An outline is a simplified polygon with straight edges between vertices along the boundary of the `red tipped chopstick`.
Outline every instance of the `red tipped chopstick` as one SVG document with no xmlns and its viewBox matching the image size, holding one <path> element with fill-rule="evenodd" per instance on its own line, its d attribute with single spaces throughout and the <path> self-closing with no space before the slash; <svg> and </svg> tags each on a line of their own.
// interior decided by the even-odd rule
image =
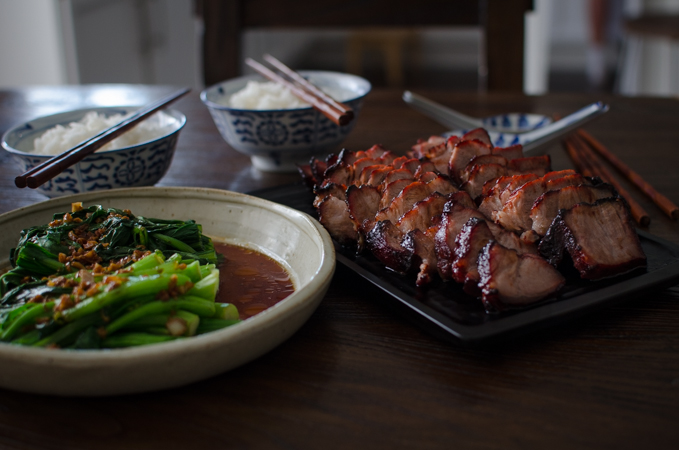
<svg viewBox="0 0 679 450">
<path fill-rule="evenodd" d="M 89 139 L 29 170 L 23 174 L 15 178 L 15 185 L 20 188 L 36 188 L 54 177 L 69 167 L 75 164 L 135 126 L 153 114 L 189 92 L 191 88 L 185 88 L 139 110 L 129 117 Z"/>
<path fill-rule="evenodd" d="M 248 57 L 245 61 L 246 64 L 265 77 L 288 88 L 294 95 L 308 103 L 315 109 L 323 114 L 338 125 L 343 126 L 349 123 L 353 119 L 354 114 L 352 109 L 332 99 L 326 94 L 306 80 L 298 74 L 285 66 L 279 61 L 272 57 L 266 54 L 265 59 L 271 63 L 271 60 L 277 61 L 273 65 L 290 78 L 286 78 L 273 71 Z"/>
<path fill-rule="evenodd" d="M 637 173 L 630 168 L 618 158 L 596 139 L 590 134 L 583 130 L 578 130 L 579 136 L 585 140 L 589 145 L 593 149 L 606 159 L 622 173 L 628 180 L 634 184 L 646 195 L 667 215 L 674 220 L 679 219 L 679 207 L 666 197 L 658 192 Z"/>
</svg>

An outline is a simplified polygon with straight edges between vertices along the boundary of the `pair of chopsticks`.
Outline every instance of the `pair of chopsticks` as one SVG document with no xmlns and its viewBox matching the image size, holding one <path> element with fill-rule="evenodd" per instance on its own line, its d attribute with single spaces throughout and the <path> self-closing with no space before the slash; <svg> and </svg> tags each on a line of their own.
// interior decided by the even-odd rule
<svg viewBox="0 0 679 450">
<path fill-rule="evenodd" d="M 679 208 L 666 197 L 658 192 L 637 173 L 624 163 L 600 142 L 581 128 L 564 140 L 564 144 L 569 155 L 582 174 L 588 176 L 597 176 L 612 185 L 627 202 L 634 220 L 641 226 L 648 226 L 650 222 L 650 217 L 640 204 L 634 200 L 628 191 L 624 189 L 604 164 L 602 159 L 605 159 L 646 195 L 671 219 L 679 219 Z"/>
<path fill-rule="evenodd" d="M 343 126 L 348 124 L 354 118 L 354 113 L 352 109 L 346 105 L 335 100 L 303 77 L 298 73 L 288 67 L 271 55 L 265 54 L 262 58 L 281 72 L 277 73 L 250 58 L 245 59 L 245 63 L 263 76 L 274 82 L 278 83 L 286 87 L 296 96 L 309 104 L 338 125 Z"/>
<path fill-rule="evenodd" d="M 20 188 L 36 188 L 53 178 L 69 167 L 75 164 L 116 138 L 129 130 L 150 116 L 189 92 L 191 88 L 185 88 L 141 109 L 117 124 L 101 132 L 93 137 L 29 170 L 23 174 L 15 178 L 15 185 Z"/>
</svg>

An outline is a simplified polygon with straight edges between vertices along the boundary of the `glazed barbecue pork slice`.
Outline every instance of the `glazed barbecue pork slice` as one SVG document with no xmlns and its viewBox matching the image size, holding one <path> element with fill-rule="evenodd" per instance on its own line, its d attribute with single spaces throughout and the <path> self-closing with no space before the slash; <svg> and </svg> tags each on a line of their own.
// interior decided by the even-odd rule
<svg viewBox="0 0 679 450">
<path fill-rule="evenodd" d="M 578 174 L 572 175 L 568 175 L 558 178 L 552 178 L 551 173 L 523 185 L 512 193 L 503 204 L 501 209 L 492 213 L 493 220 L 509 230 L 521 233 L 527 231 L 532 230 L 532 221 L 530 215 L 531 209 L 536 199 L 547 191 L 573 185 L 585 184 L 589 182 L 582 176 Z"/>
<path fill-rule="evenodd" d="M 478 285 L 482 293 L 482 301 L 487 310 L 504 310 L 509 308 L 527 305 L 541 300 L 556 294 L 565 283 L 565 279 L 557 270 L 541 257 L 531 254 L 520 255 L 514 250 L 508 249 L 495 241 L 489 241 L 478 256 L 477 264 L 480 280 Z"/>
<path fill-rule="evenodd" d="M 391 183 L 398 180 L 405 179 L 414 181 L 413 173 L 408 170 L 404 168 L 397 168 L 399 169 L 392 168 L 392 170 L 387 173 L 385 177 L 381 182 L 382 188 Z"/>
<path fill-rule="evenodd" d="M 543 176 L 551 171 L 551 160 L 548 154 L 543 156 L 526 157 L 513 159 L 508 163 L 507 167 L 510 174 L 535 174 L 539 176 Z"/>
<path fill-rule="evenodd" d="M 374 221 L 389 220 L 394 224 L 418 202 L 424 199 L 434 192 L 438 192 L 444 195 L 447 195 L 457 191 L 448 178 L 438 175 L 435 179 L 427 183 L 416 181 L 405 187 L 393 200 L 390 204 L 376 214 Z"/>
<path fill-rule="evenodd" d="M 560 210 L 565 209 L 569 209 L 573 206 L 580 203 L 592 203 L 600 199 L 612 197 L 616 197 L 617 193 L 611 185 L 602 183 L 596 186 L 588 185 L 567 186 L 561 189 L 548 191 L 540 196 L 534 203 L 530 213 L 532 221 L 532 228 L 539 236 L 544 236 L 552 222 Z"/>
<path fill-rule="evenodd" d="M 375 215 L 379 209 L 379 203 L 382 196 L 376 187 L 367 185 L 359 186 L 351 185 L 346 192 L 346 202 L 350 218 L 354 224 L 356 230 L 363 232 L 363 225 L 366 221 L 370 221 L 374 219 Z"/>
<path fill-rule="evenodd" d="M 427 140 L 418 140 L 418 143 L 412 146 L 407 155 L 411 158 L 418 159 L 426 157 L 436 156 L 446 149 L 441 147 L 441 146 L 446 143 L 446 138 L 438 135 L 433 135 Z"/>
<path fill-rule="evenodd" d="M 460 176 L 460 180 L 465 183 L 469 178 L 470 172 L 472 172 L 477 166 L 481 166 L 487 164 L 497 164 L 506 167 L 508 163 L 507 159 L 501 156 L 493 154 L 489 154 L 485 155 L 482 155 L 472 158 L 463 171 Z"/>
<path fill-rule="evenodd" d="M 518 159 L 524 157 L 523 150 L 523 146 L 519 144 L 517 144 L 507 147 L 494 147 L 492 150 L 492 154 L 497 155 L 504 157 L 508 160 Z"/>
<path fill-rule="evenodd" d="M 478 218 L 482 220 L 485 218 L 477 209 L 468 207 L 462 202 L 449 202 L 444 207 L 440 222 L 436 231 L 434 238 L 435 249 L 437 258 L 437 266 L 440 276 L 445 280 L 452 278 L 452 265 L 455 259 L 456 238 L 466 223 L 472 218 Z"/>
<path fill-rule="evenodd" d="M 390 183 L 383 187 L 382 194 L 379 206 L 379 210 L 383 209 L 390 205 L 393 201 L 404 189 L 415 181 L 415 180 L 411 178 L 409 179 L 402 179 L 396 180 Z"/>
<path fill-rule="evenodd" d="M 507 167 L 503 165 L 490 163 L 492 164 L 475 165 L 469 173 L 468 180 L 461 185 L 461 188 L 468 192 L 471 197 L 475 199 L 481 195 L 483 191 L 483 187 L 485 183 L 503 176 L 507 173 Z"/>
<path fill-rule="evenodd" d="M 604 198 L 591 204 L 580 203 L 567 210 L 561 210 L 552 223 L 539 246 L 540 253 L 555 267 L 560 263 L 565 252 L 569 254 L 574 265 L 583 279 L 598 279 L 622 274 L 646 266 L 646 258 L 635 229 L 626 203 L 621 198 Z"/>
<path fill-rule="evenodd" d="M 351 219 L 347 205 L 344 200 L 332 196 L 328 196 L 321 201 L 317 209 L 319 217 L 319 221 L 336 241 L 343 245 L 348 245 L 355 244 L 358 240 L 358 234 L 355 228 L 354 223 Z"/>
<path fill-rule="evenodd" d="M 342 185 L 338 185 L 334 183 L 329 183 L 322 187 L 318 186 L 314 188 L 315 198 L 313 204 L 316 209 L 324 199 L 329 196 L 333 196 L 341 200 L 346 200 L 346 187 Z"/>
<path fill-rule="evenodd" d="M 451 153 L 448 166 L 448 174 L 455 180 L 459 182 L 461 180 L 460 176 L 462 172 L 467 166 L 472 159 L 478 156 L 490 154 L 491 152 L 491 146 L 478 140 L 463 140 L 457 143 L 456 143 Z"/>
<path fill-rule="evenodd" d="M 492 142 L 488 133 L 484 128 L 477 128 L 472 130 L 471 130 L 462 136 L 460 140 L 477 140 L 482 142 L 492 148 L 493 146 Z"/>
<path fill-rule="evenodd" d="M 423 200 L 418 202 L 407 212 L 402 216 L 395 225 L 404 233 L 418 229 L 424 231 L 431 227 L 433 218 L 442 214 L 445 205 L 450 199 L 436 191 Z"/>
<path fill-rule="evenodd" d="M 414 255 L 412 250 L 401 246 L 405 236 L 393 223 L 387 220 L 376 223 L 366 235 L 366 243 L 367 247 L 377 259 L 387 267 L 399 273 L 404 274 L 409 271 L 413 264 Z"/>
<path fill-rule="evenodd" d="M 434 241 L 429 234 L 419 229 L 414 229 L 407 233 L 402 242 L 402 246 L 412 252 L 413 256 L 412 264 L 412 268 L 418 267 L 418 272 L 416 280 L 416 286 L 424 286 L 432 282 L 435 277 L 437 269 L 437 264 Z"/>
<path fill-rule="evenodd" d="M 479 295 L 478 283 L 480 279 L 477 267 L 478 256 L 488 242 L 495 239 L 485 219 L 481 219 L 477 217 L 473 217 L 463 226 L 460 232 L 456 237 L 455 242 L 454 259 L 451 265 L 451 271 L 453 280 L 463 284 L 463 289 L 468 293 L 472 295 Z"/>
</svg>

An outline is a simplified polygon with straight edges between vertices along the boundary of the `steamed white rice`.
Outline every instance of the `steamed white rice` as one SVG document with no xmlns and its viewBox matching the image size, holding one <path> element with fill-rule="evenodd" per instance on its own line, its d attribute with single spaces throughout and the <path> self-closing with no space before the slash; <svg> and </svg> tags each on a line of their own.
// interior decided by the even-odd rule
<svg viewBox="0 0 679 450">
<path fill-rule="evenodd" d="M 93 111 L 88 113 L 79 122 L 72 122 L 64 126 L 58 125 L 48 130 L 34 140 L 34 149 L 32 153 L 43 155 L 57 155 L 75 146 L 123 120 L 127 116 L 119 115 L 106 116 Z M 160 111 L 101 148 L 98 152 L 132 146 L 155 139 L 170 133 L 176 129 L 177 121 L 174 117 Z"/>
<path fill-rule="evenodd" d="M 291 109 L 309 107 L 310 105 L 297 97 L 286 87 L 277 83 L 269 82 L 248 81 L 246 86 L 226 100 L 225 106 L 239 109 L 258 110 Z M 349 99 L 351 93 L 341 90 L 333 90 L 323 86 L 322 90 L 336 100 L 341 102 Z"/>
</svg>

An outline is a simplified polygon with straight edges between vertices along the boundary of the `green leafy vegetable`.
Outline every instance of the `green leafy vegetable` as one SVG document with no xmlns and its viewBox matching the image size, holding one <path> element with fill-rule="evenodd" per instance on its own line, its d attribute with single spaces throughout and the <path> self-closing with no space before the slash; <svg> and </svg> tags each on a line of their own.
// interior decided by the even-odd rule
<svg viewBox="0 0 679 450">
<path fill-rule="evenodd" d="M 92 206 L 70 213 L 56 214 L 52 223 L 23 230 L 17 247 L 11 251 L 10 258 L 13 268 L 0 276 L 0 341 L 21 345 L 83 349 L 112 348 L 150 344 L 186 337 L 227 327 L 240 321 L 235 306 L 215 303 L 219 280 L 218 264 L 220 259 L 210 238 L 203 235 L 201 226 L 193 221 L 148 219 L 122 210 Z"/>
</svg>

